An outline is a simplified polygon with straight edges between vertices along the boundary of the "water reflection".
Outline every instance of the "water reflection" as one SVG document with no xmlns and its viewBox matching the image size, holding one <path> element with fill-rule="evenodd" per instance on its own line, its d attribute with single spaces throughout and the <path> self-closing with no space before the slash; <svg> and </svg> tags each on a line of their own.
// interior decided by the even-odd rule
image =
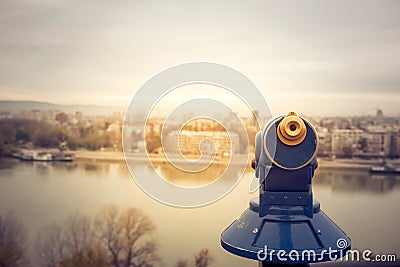
<svg viewBox="0 0 400 267">
<path fill-rule="evenodd" d="M 227 175 L 220 179 L 225 179 L 224 182 L 229 183 L 235 182 L 239 179 L 241 174 L 239 169 L 235 168 L 227 168 L 227 164 L 211 164 L 210 166 L 199 172 L 190 172 L 184 171 L 174 167 L 168 163 L 155 163 L 154 166 L 157 172 L 163 177 L 170 182 L 176 185 L 186 187 L 198 187 L 213 183 L 217 180 L 226 172 Z M 248 173 L 251 170 L 247 170 Z M 184 167 L 184 164 L 181 165 Z"/>
<path fill-rule="evenodd" d="M 16 164 L 17 164 L 21 161 L 17 160 L 14 160 L 10 159 L 0 158 L 0 170 L 5 170 L 9 169 L 9 170 L 14 168 Z"/>
<path fill-rule="evenodd" d="M 88 164 L 84 164 L 84 168 L 86 172 L 95 172 L 99 171 L 99 169 L 98 165 L 91 163 L 86 163 Z"/>
<path fill-rule="evenodd" d="M 313 181 L 313 185 L 328 185 L 332 191 L 336 191 L 345 192 L 353 194 L 356 192 L 365 192 L 381 194 L 387 192 L 388 192 L 400 187 L 400 175 L 372 175 L 366 171 L 351 171 L 329 170 L 322 170 L 317 171 L 316 175 Z"/>
<path fill-rule="evenodd" d="M 33 240 L 39 230 L 49 223 L 56 222 L 62 223 L 72 213 L 76 212 L 92 218 L 101 207 L 108 204 L 115 204 L 122 209 L 133 206 L 143 210 L 157 225 L 157 238 L 160 242 L 160 255 L 167 266 L 173 266 L 178 258 L 192 255 L 204 247 L 208 247 L 216 260 L 215 266 L 255 266 L 255 262 L 232 256 L 222 249 L 219 244 L 220 233 L 248 206 L 248 201 L 257 194 L 248 194 L 248 187 L 253 174 L 252 170 L 248 169 L 241 182 L 225 197 L 211 205 L 196 209 L 179 209 L 163 205 L 143 193 L 133 181 L 124 162 L 112 163 L 89 161 L 78 161 L 70 163 L 56 162 L 24 162 L 14 159 L 0 158 L 0 213 L 13 209 L 24 223 L 29 239 Z M 400 254 L 400 241 L 396 235 L 399 221 L 398 206 L 400 199 L 400 176 L 372 175 L 364 171 L 335 170 L 319 168 L 313 181 L 314 197 L 321 202 L 322 209 L 351 237 L 355 247 L 372 249 L 374 253 L 383 252 Z M 162 164 L 157 167 L 163 175 L 170 178 L 185 181 L 186 176 L 164 168 Z M 151 176 L 151 167 L 138 163 L 134 167 L 140 170 L 140 175 Z M 200 182 L 209 182 L 222 168 L 204 176 Z M 240 170 L 232 170 L 228 178 L 236 181 L 240 174 Z"/>
</svg>

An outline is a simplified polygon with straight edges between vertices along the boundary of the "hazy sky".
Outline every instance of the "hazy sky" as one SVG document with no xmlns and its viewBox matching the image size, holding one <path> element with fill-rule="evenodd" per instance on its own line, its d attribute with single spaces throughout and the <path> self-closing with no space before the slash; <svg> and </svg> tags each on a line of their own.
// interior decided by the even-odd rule
<svg viewBox="0 0 400 267">
<path fill-rule="evenodd" d="M 217 62 L 234 68 L 249 77 L 263 92 L 274 114 L 285 112 L 291 107 L 304 114 L 336 114 L 340 115 L 373 114 L 379 106 L 388 114 L 400 114 L 400 1 L 188 1 L 59 1 L 55 0 L 29 1 L 1 0 L 0 5 L 0 99 L 35 100 L 64 104 L 93 104 L 126 106 L 137 89 L 149 78 L 163 69 L 185 62 L 198 61 Z"/>
</svg>

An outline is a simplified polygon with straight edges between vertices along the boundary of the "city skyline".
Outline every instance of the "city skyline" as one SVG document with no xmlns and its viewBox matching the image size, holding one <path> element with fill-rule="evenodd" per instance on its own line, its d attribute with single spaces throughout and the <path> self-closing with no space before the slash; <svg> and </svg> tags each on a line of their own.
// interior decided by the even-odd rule
<svg viewBox="0 0 400 267">
<path fill-rule="evenodd" d="M 116 106 L 88 105 L 69 105 L 57 104 L 49 102 L 32 101 L 4 100 L 0 100 L 0 118 L 15 118 L 19 116 L 23 113 L 46 112 L 50 112 L 65 113 L 69 115 L 73 115 L 77 112 L 82 113 L 86 116 L 114 116 L 118 113 L 122 120 L 132 120 L 130 119 L 141 120 L 146 119 L 146 114 L 139 112 L 125 117 L 125 108 Z M 325 118 L 346 118 L 375 117 L 377 113 L 382 113 L 383 116 L 387 118 L 396 118 L 400 117 L 400 114 L 388 114 L 385 109 L 378 107 L 365 114 L 358 113 L 354 114 L 344 114 L 340 115 L 336 114 L 327 115 L 321 114 L 315 114 L 299 113 L 303 116 L 314 119 Z M 167 118 L 174 107 L 162 105 L 165 100 L 158 103 L 150 113 L 148 117 L 149 120 L 163 120 Z M 241 118 L 248 118 L 252 117 L 252 112 L 248 109 L 244 103 L 239 103 L 236 99 L 230 103 L 229 99 L 225 99 L 221 102 L 224 104 L 238 104 L 238 106 L 229 106 L 232 110 L 232 114 L 235 114 Z M 175 104 L 184 103 L 187 97 L 187 96 L 182 97 L 182 99 L 175 99 L 174 94 L 165 99 L 176 101 Z M 178 117 L 173 116 L 174 120 L 178 119 L 190 120 L 191 113 L 185 113 Z M 272 116 L 281 115 L 285 115 L 288 111 L 298 111 L 288 109 L 286 113 L 276 114 L 272 113 Z M 218 118 L 222 118 L 225 114 L 215 113 Z M 161 103 L 160 107 L 156 106 Z"/>
<path fill-rule="evenodd" d="M 20 3 L 5 1 L 0 11 L 1 57 L 0 100 L 32 100 L 66 104 L 94 104 L 127 107 L 134 94 L 143 83 L 162 70 L 185 62 L 202 61 L 215 62 L 229 66 L 243 73 L 257 85 L 267 100 L 274 115 L 285 113 L 289 109 L 312 115 L 373 115 L 378 107 L 384 109 L 386 114 L 399 115 L 397 104 L 400 97 L 400 79 L 397 74 L 400 65 L 400 30 L 399 3 L 391 1 L 333 2 L 321 4 L 315 0 L 303 3 L 291 2 L 214 3 L 142 2 L 123 2 L 111 6 L 104 2 L 98 2 L 94 5 L 85 3 L 44 1 Z"/>
<path fill-rule="evenodd" d="M 211 142 L 201 143 L 205 140 L 214 140 L 216 147 L 216 156 L 224 158 L 231 149 L 236 153 L 246 153 L 247 149 L 254 149 L 255 135 L 259 130 L 254 117 L 241 117 L 237 122 L 232 117 L 240 115 L 231 113 L 226 114 L 218 119 L 203 117 L 187 118 L 187 114 L 183 114 L 169 123 L 165 124 L 166 119 L 159 117 L 149 117 L 144 127 L 142 116 L 135 116 L 123 119 L 123 114 L 118 112 L 108 116 L 102 115 L 91 116 L 78 111 L 68 114 L 60 110 L 24 110 L 19 113 L 0 112 L 0 123 L 4 126 L 2 139 L 6 145 L 14 144 L 18 147 L 22 145 L 45 147 L 70 146 L 73 150 L 81 148 L 104 151 L 105 149 L 122 150 L 122 132 L 125 132 L 125 151 L 159 154 L 166 152 L 176 154 L 181 148 L 183 154 L 196 155 L 201 150 L 196 150 L 200 144 L 211 154 L 215 151 Z M 318 155 L 326 157 L 359 157 L 363 158 L 390 157 L 398 157 L 400 153 L 400 132 L 399 123 L 400 117 L 385 116 L 382 110 L 378 110 L 374 116 L 358 117 L 307 117 L 315 125 L 319 138 L 319 146 Z M 21 133 L 21 129 L 29 128 L 31 132 Z M 36 131 L 48 127 L 43 131 Z"/>
</svg>

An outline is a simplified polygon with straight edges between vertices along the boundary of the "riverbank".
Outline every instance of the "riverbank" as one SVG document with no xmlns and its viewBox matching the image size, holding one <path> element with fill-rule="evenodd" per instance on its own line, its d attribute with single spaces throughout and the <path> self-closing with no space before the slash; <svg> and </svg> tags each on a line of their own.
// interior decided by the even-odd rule
<svg viewBox="0 0 400 267">
<path fill-rule="evenodd" d="M 340 159 L 318 158 L 319 168 L 329 169 L 358 170 L 368 170 L 373 166 L 379 165 L 383 160 L 377 159 Z M 115 162 L 125 162 L 125 157 L 123 151 L 98 151 L 78 150 L 76 151 L 66 151 L 63 153 L 73 155 L 75 160 L 80 161 Z M 146 153 L 127 153 L 126 155 L 129 160 L 140 163 L 144 163 L 148 161 Z M 244 162 L 248 162 L 248 156 L 245 154 L 241 154 L 236 156 L 230 164 L 239 165 Z M 150 155 L 151 162 L 156 163 L 167 163 L 166 159 L 163 155 L 155 154 Z M 229 161 L 229 157 L 218 157 L 214 160 L 216 164 L 221 164 L 226 165 Z M 41 149 L 31 150 L 34 152 L 59 153 L 58 150 L 52 149 L 45 150 Z M 395 159 L 386 161 L 397 167 L 400 167 L 400 159 Z M 171 158 L 171 161 L 178 162 L 182 162 L 182 159 L 177 155 Z M 201 160 L 204 164 L 213 160 L 212 156 Z"/>
<path fill-rule="evenodd" d="M 330 169 L 341 169 L 345 170 L 348 169 L 369 170 L 371 166 L 379 164 L 382 161 L 378 159 L 334 159 L 318 158 L 319 168 Z M 76 160 L 95 161 L 125 161 L 123 152 L 86 151 L 74 151 Z M 135 154 L 132 153 L 127 155 L 128 159 L 136 161 L 141 162 L 147 161 L 146 153 L 139 154 L 135 153 Z M 151 162 L 165 162 L 165 157 L 158 155 L 151 155 Z M 239 155 L 237 161 L 247 161 L 247 155 Z M 400 159 L 396 159 L 394 160 L 387 160 L 395 165 L 400 165 Z M 228 158 L 225 159 L 218 159 L 217 162 L 221 163 L 225 163 L 230 159 Z"/>
<path fill-rule="evenodd" d="M 74 151 L 76 161 L 77 160 L 81 160 L 100 161 L 125 161 L 124 155 L 123 152 L 119 151 L 106 151 L 108 152 L 100 151 L 95 151 L 77 150 L 79 151 Z"/>
<path fill-rule="evenodd" d="M 371 167 L 377 165 L 381 163 L 381 160 L 377 160 L 375 159 L 371 160 L 363 159 L 334 159 L 318 158 L 318 162 L 319 168 L 328 169 L 332 169 L 353 170 L 362 170 L 369 171 Z M 398 164 L 400 164 L 399 160 L 398 162 L 397 160 Z"/>
<path fill-rule="evenodd" d="M 102 151 L 75 151 L 75 160 L 104 161 L 125 161 L 124 153 L 117 151 L 114 152 L 110 151 L 106 152 Z M 126 153 L 128 160 L 132 160 L 138 162 L 144 162 L 148 161 L 146 153 Z M 162 155 L 156 154 L 150 154 L 150 161 L 160 163 L 166 162 L 166 158 Z M 244 161 L 248 161 L 248 156 L 245 154 L 241 154 L 236 157 L 233 164 L 238 164 Z M 225 164 L 229 162 L 229 157 L 225 157 L 221 158 L 216 158 L 216 163 Z M 173 161 L 181 161 L 180 157 L 176 156 L 170 159 Z M 208 162 L 213 160 L 213 157 L 208 157 L 203 160 L 203 162 Z M 193 158 L 194 161 L 197 158 Z"/>
</svg>

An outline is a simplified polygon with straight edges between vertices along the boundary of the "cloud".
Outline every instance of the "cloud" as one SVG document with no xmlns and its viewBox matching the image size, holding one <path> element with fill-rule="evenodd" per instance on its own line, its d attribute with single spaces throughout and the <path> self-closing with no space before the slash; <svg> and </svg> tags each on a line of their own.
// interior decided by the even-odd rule
<svg viewBox="0 0 400 267">
<path fill-rule="evenodd" d="M 75 99 L 77 95 L 88 96 L 96 94 L 96 99 L 105 99 L 111 95 L 119 96 L 132 95 L 142 83 L 158 72 L 170 66 L 189 61 L 208 61 L 221 63 L 235 68 L 251 78 L 267 94 L 276 89 L 289 93 L 326 94 L 333 92 L 360 94 L 366 92 L 398 95 L 400 86 L 398 71 L 400 67 L 400 30 L 399 1 L 348 1 L 344 2 L 296 1 L 254 1 L 250 2 L 214 1 L 189 2 L 171 1 L 121 1 L 111 4 L 107 1 L 17 1 L 5 0 L 0 10 L 0 74 L 0 89 L 4 94 L 35 95 L 40 98 Z M 18 88 L 13 92 L 8 88 Z"/>
</svg>

